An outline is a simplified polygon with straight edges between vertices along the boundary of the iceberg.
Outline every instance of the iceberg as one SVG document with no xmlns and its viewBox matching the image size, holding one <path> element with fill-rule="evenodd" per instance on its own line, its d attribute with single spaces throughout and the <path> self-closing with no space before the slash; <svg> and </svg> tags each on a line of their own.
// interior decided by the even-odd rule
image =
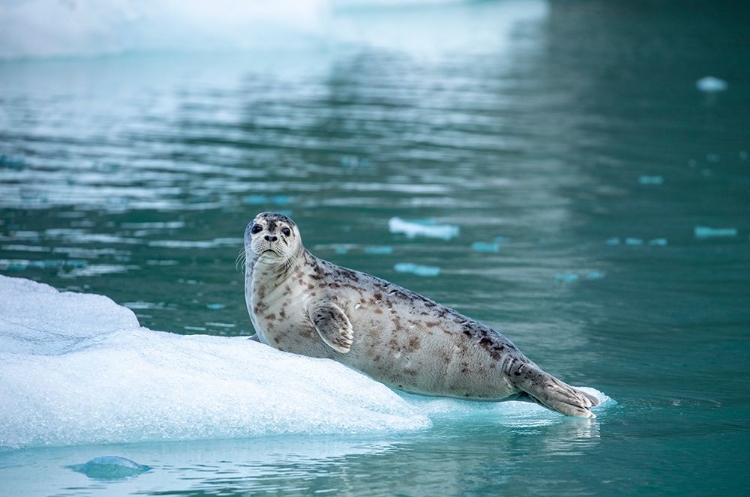
<svg viewBox="0 0 750 497">
<path fill-rule="evenodd" d="M 487 403 L 415 396 L 397 392 L 332 360 L 310 358 L 282 352 L 244 337 L 181 335 L 142 328 L 132 311 L 101 295 L 61 292 L 49 286 L 24 279 L 0 276 L 0 450 L 36 447 L 146 442 L 229 439 L 281 435 L 331 435 L 342 436 L 415 431 L 430 428 L 436 421 L 464 415 L 485 415 L 494 423 L 516 425 L 560 422 L 566 418 L 536 405 L 522 402 Z M 80 471 L 97 475 L 139 469 L 128 462 L 107 456 L 80 465 Z M 605 394 L 587 389 L 605 405 L 613 404 Z"/>
</svg>

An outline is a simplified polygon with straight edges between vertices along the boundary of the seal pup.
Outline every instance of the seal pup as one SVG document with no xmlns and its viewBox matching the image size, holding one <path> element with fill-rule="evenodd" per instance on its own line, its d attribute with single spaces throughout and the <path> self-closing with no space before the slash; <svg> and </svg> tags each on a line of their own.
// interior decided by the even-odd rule
<svg viewBox="0 0 750 497">
<path fill-rule="evenodd" d="M 312 357 L 333 359 L 389 386 L 417 394 L 481 400 L 530 400 L 565 415 L 590 418 L 596 417 L 589 409 L 599 403 L 597 399 L 549 375 L 528 359 L 502 334 L 445 306 L 375 276 L 341 267 L 316 257 L 304 248 L 298 226 L 288 217 L 277 213 L 263 212 L 247 225 L 244 238 L 245 262 L 245 295 L 248 311 L 260 342 L 281 350 Z"/>
</svg>

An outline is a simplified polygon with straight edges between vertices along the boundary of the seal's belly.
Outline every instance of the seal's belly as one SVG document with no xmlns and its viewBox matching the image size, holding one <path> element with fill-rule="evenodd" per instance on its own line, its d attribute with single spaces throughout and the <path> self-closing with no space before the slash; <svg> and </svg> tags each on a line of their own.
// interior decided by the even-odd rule
<svg viewBox="0 0 750 497">
<path fill-rule="evenodd" d="M 282 287 L 257 302 L 251 300 L 255 313 L 254 323 L 264 342 L 280 350 L 312 357 L 333 359 L 392 387 L 419 394 L 479 399 L 502 399 L 518 392 L 502 373 L 499 361 L 491 356 L 485 347 L 479 346 L 476 337 L 466 335 L 466 322 L 460 321 L 463 317 L 441 306 L 428 307 L 421 301 L 405 300 L 402 295 L 389 296 L 376 293 L 380 298 L 363 299 L 362 292 L 337 292 L 336 301 L 352 323 L 354 339 L 349 353 L 337 352 L 325 344 L 305 311 L 308 301 L 317 297 L 309 288 L 295 284 L 290 291 Z"/>
<path fill-rule="evenodd" d="M 479 399 L 502 399 L 517 392 L 507 381 L 500 367 L 501 363 L 464 333 L 459 323 L 446 316 L 440 317 L 441 307 L 434 311 L 429 309 L 415 310 L 413 305 L 404 306 L 401 302 L 380 308 L 382 312 L 363 306 L 348 313 L 354 329 L 355 339 L 349 354 L 338 354 L 337 360 L 391 386 L 413 393 Z"/>
</svg>

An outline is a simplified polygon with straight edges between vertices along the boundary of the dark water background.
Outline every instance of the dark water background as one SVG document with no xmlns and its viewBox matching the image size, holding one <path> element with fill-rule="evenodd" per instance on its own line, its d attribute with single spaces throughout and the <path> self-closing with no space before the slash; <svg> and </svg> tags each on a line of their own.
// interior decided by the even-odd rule
<svg viewBox="0 0 750 497">
<path fill-rule="evenodd" d="M 234 267 L 246 223 L 260 210 L 290 213 L 300 226 L 306 246 L 323 258 L 389 279 L 492 325 L 513 340 L 531 359 L 572 384 L 594 386 L 619 402 L 589 426 L 565 419 L 551 426 L 510 428 L 458 420 L 421 433 L 358 441 L 323 441 L 304 452 L 301 441 L 256 440 L 185 447 L 186 463 L 173 469 L 185 483 L 181 488 L 122 486 L 106 491 L 168 495 L 296 494 L 321 490 L 347 495 L 550 495 L 653 494 L 742 495 L 750 491 L 750 394 L 750 36 L 748 8 L 738 2 L 552 2 L 540 18 L 516 22 L 505 42 L 427 56 L 393 49 L 357 48 L 216 56 L 140 55 L 0 63 L 0 273 L 45 282 L 58 288 L 103 294 L 133 309 L 144 327 L 178 333 L 253 334 L 243 301 L 243 275 Z M 394 216 L 460 226 L 460 236 L 447 241 L 390 234 L 387 221 Z M 441 267 L 436 278 L 397 273 L 393 266 L 401 261 Z M 695 81 L 710 75 L 726 80 L 727 91 L 699 92 Z M 729 236 L 697 237 L 696 227 L 736 230 Z M 479 16 L 497 13 L 483 3 L 459 7 Z M 490 242 L 504 236 L 495 252 L 473 250 L 474 242 Z M 139 449 L 146 465 L 159 446 Z M 35 452 L 12 456 L 32 465 Z M 372 254 L 368 247 L 392 247 L 391 253 Z M 300 457 L 274 458 L 273 454 L 303 451 Z"/>
</svg>

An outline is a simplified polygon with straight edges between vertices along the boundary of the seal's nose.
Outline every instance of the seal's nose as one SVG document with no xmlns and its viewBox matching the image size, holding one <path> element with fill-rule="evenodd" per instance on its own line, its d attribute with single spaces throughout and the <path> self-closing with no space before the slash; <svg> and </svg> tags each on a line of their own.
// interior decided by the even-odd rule
<svg viewBox="0 0 750 497">
<path fill-rule="evenodd" d="M 265 240 L 273 242 L 277 241 L 278 237 L 274 235 L 274 236 L 269 235 L 265 235 Z"/>
</svg>

